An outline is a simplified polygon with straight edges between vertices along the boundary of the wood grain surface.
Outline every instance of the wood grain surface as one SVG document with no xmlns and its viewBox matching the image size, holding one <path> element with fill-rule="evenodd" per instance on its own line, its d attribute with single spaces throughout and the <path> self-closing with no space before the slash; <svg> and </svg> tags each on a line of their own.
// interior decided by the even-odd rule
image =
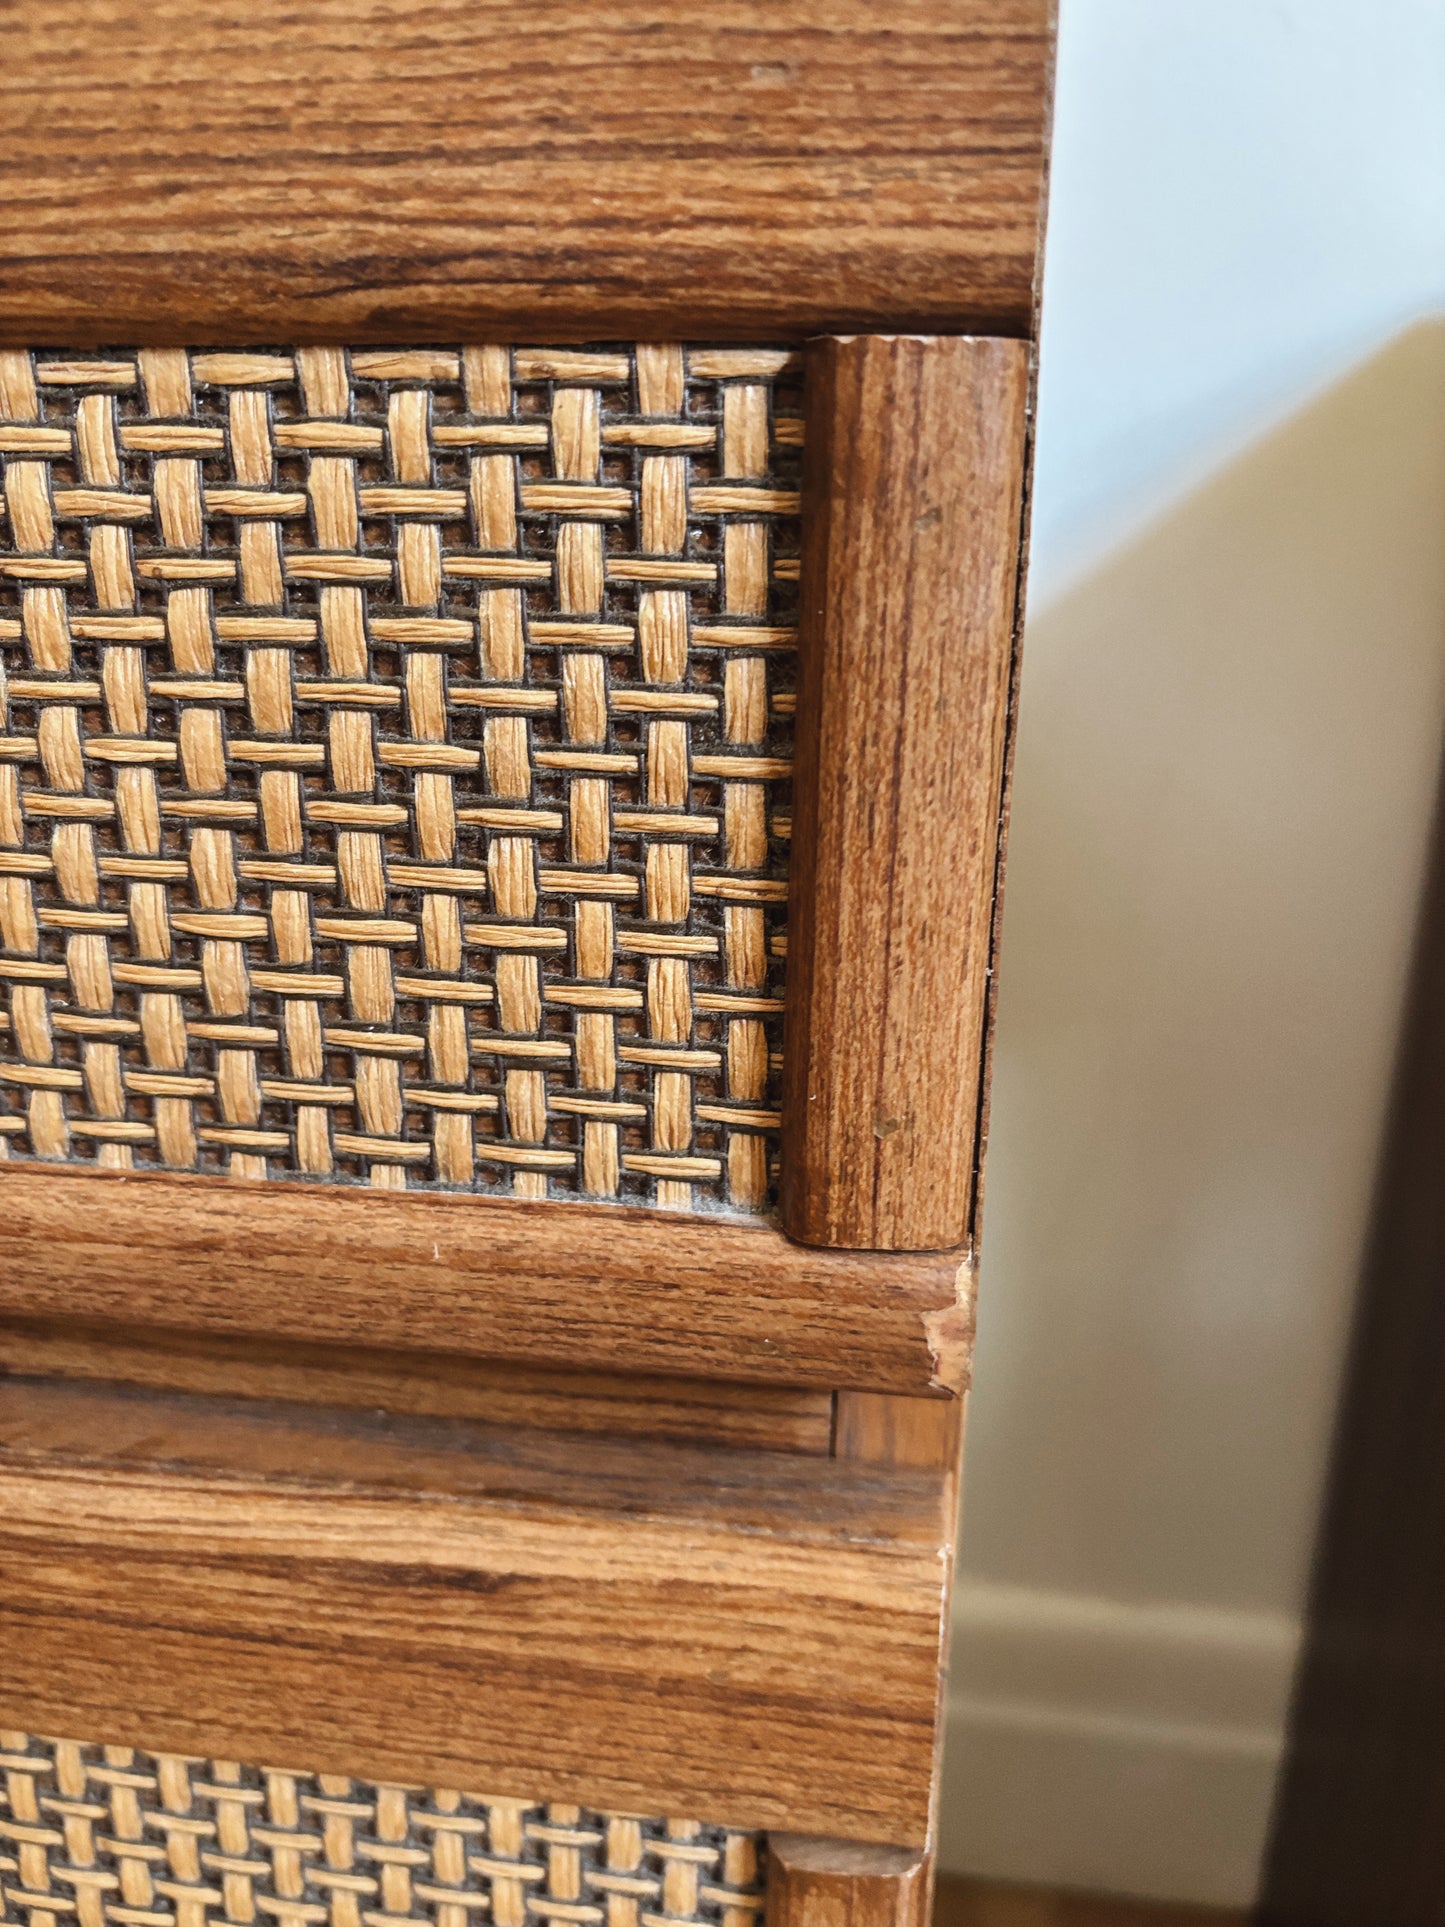
<svg viewBox="0 0 1445 1927">
<path fill-rule="evenodd" d="M 913 1250 L 959 1245 L 968 1234 L 975 1166 L 1021 516 L 1029 358 L 1023 344 L 994 339 L 896 337 L 828 338 L 809 344 L 798 713 L 789 909 L 789 982 L 784 1067 L 782 1221 L 789 1235 L 815 1245 Z"/>
<path fill-rule="evenodd" d="M 13 343 L 503 339 L 540 328 L 553 338 L 793 335 L 829 328 L 910 325 L 1028 331 L 1043 186 L 1051 39 L 1050 0 L 633 0 L 529 6 L 518 0 L 322 0 L 300 11 L 280 0 L 120 0 L 99 12 L 87 0 L 18 0 L 6 9 L 0 80 L 0 334 Z"/>
<path fill-rule="evenodd" d="M 969 1364 L 972 1295 L 968 1269 L 957 1253 L 905 1256 L 813 1251 L 793 1244 L 767 1222 L 621 1208 L 235 1181 L 177 1174 L 106 1174 L 0 1164 L 0 1317 L 65 1318 L 508 1359 L 553 1367 L 909 1392 L 961 1390 Z"/>
<path fill-rule="evenodd" d="M 487 1423 L 827 1455 L 831 1449 L 834 1401 L 826 1391 L 709 1380 L 581 1373 L 431 1352 L 388 1351 L 56 1320 L 0 1319 L 0 1374 L 111 1383 L 140 1389 L 367 1409 L 397 1415 L 476 1419 Z M 931 1399 L 884 1401 L 946 1414 L 957 1409 L 958 1400 Z M 869 1400 L 876 1395 L 845 1393 L 842 1397 Z M 857 1451 L 845 1456 L 886 1456 Z M 913 1458 L 891 1462 L 936 1463 Z"/>
<path fill-rule="evenodd" d="M 931 1899 L 930 1856 L 921 1850 L 826 1839 L 775 1832 L 768 1837 L 767 1927 L 927 1927 Z"/>
<path fill-rule="evenodd" d="M 949 1474 L 956 1466 L 961 1444 L 961 1422 L 964 1402 L 864 1392 L 837 1393 L 833 1448 L 836 1456 L 889 1464 L 936 1468 Z"/>
<path fill-rule="evenodd" d="M 835 1398 L 833 1449 L 835 1457 L 882 1465 L 933 1469 L 942 1482 L 942 1506 L 949 1527 L 950 1553 L 945 1562 L 945 1629 L 949 1624 L 954 1562 L 951 1555 L 958 1515 L 966 1398 L 947 1401 L 869 1392 L 839 1391 Z M 945 1675 L 941 1672 L 937 1687 L 934 1764 L 932 1769 L 930 1839 L 936 1839 L 944 1726 Z M 909 1907 L 921 1904 L 926 1918 L 928 1902 L 900 1896 L 899 1905 Z M 948 1635 L 945 1631 L 944 1661 L 946 1666 Z"/>
<path fill-rule="evenodd" d="M 920 1845 L 926 1835 L 947 1535 L 939 1478 L 925 1472 L 816 1459 L 138 1393 L 0 1379 L 0 1724 L 177 1752 L 533 1798 L 540 1785 L 556 1800 Z"/>
</svg>

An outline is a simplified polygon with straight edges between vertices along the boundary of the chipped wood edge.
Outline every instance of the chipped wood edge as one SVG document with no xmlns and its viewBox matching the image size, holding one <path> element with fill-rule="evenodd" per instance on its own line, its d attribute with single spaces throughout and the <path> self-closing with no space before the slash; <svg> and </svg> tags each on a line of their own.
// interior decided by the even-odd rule
<svg viewBox="0 0 1445 1927">
<path fill-rule="evenodd" d="M 600 1369 L 764 1383 L 955 1395 L 966 1381 L 972 1326 L 970 1260 L 958 1251 L 905 1254 L 822 1250 L 795 1244 L 768 1222 L 618 1207 L 377 1191 L 175 1174 L 119 1174 L 0 1164 L 0 1316 L 55 1317 L 225 1335 L 265 1336 Z"/>
</svg>

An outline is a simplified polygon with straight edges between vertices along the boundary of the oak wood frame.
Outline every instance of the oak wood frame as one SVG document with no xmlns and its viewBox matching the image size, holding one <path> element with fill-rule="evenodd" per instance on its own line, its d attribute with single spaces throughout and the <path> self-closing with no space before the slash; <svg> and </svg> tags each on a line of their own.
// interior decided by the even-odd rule
<svg viewBox="0 0 1445 1927">
<path fill-rule="evenodd" d="M 821 1652 L 813 1616 L 837 1608 L 834 1533 L 875 1589 L 871 1607 L 855 1597 L 849 1663 L 884 1636 L 913 1523 L 930 1577 L 907 1585 L 908 1706 L 874 1732 L 870 1792 L 843 1785 L 859 1756 L 823 1761 L 821 1790 L 795 1770 L 817 1758 L 842 1670 L 815 1686 L 817 1705 L 773 1704 L 777 1806 L 663 1770 L 652 1791 L 671 1803 L 692 1783 L 707 1817 L 816 1830 L 773 1837 L 769 1927 L 922 1927 L 930 1888 L 929 1805 L 985 1115 L 989 961 L 977 926 L 969 935 L 971 1144 L 924 1214 L 880 1209 L 876 1154 L 856 1198 L 789 1216 L 797 1236 L 848 1249 L 809 1251 L 768 1228 L 609 1211 L 582 1273 L 555 1278 L 559 1242 L 580 1253 L 597 1213 L 565 1206 L 495 1207 L 490 1200 L 336 1200 L 382 1235 L 380 1258 L 360 1294 L 343 1278 L 308 1302 L 301 1282 L 319 1251 L 288 1246 L 284 1226 L 261 1252 L 240 1249 L 249 1188 L 209 1183 L 194 1212 L 183 1180 L 0 1170 L 0 1224 L 28 1280 L 0 1261 L 0 1308 L 28 1316 L 0 1331 L 0 1368 L 88 1380 L 103 1369 L 151 1388 L 137 1403 L 161 1428 L 114 1435 L 125 1399 L 86 1385 L 10 1388 L 0 1503 L 20 1578 L 0 1578 L 0 1620 L 66 1594 L 102 1647 L 90 1731 L 154 1745 L 200 1739 L 195 1719 L 123 1731 L 134 1648 L 106 1621 L 93 1580 L 136 1571 L 188 1503 L 190 1524 L 254 1547 L 290 1503 L 334 1530 L 370 1503 L 416 1546 L 423 1517 L 450 1516 L 463 1483 L 455 1438 L 424 1474 L 419 1449 L 316 1409 L 350 1398 L 348 1372 L 386 1405 L 424 1421 L 486 1401 L 486 1372 L 534 1373 L 521 1420 L 542 1460 L 551 1450 L 551 1496 L 473 1490 L 463 1502 L 477 1531 L 458 1567 L 477 1573 L 551 1504 L 556 1534 L 531 1541 L 534 1563 L 554 1562 L 581 1504 L 575 1472 L 607 1425 L 599 1406 L 583 1447 L 572 1391 L 545 1368 L 754 1381 L 737 1409 L 803 1384 L 833 1390 L 832 1459 L 817 1457 L 817 1412 L 784 1418 L 774 1452 L 720 1425 L 717 1438 L 682 1446 L 686 1401 L 636 1384 L 607 1465 L 632 1468 L 591 1515 L 603 1561 L 625 1560 L 633 1513 L 680 1585 L 683 1547 L 657 1497 L 657 1433 L 708 1462 L 718 1492 L 750 1483 L 774 1510 L 760 1529 L 741 1504 L 715 1516 L 715 1547 L 737 1556 L 728 1646 L 760 1636 L 758 1551 L 789 1572 L 793 1626 L 809 1620 L 793 1661 L 805 1671 Z M 457 89 L 432 46 L 418 65 L 406 36 L 423 0 L 392 0 L 352 31 L 335 98 L 317 102 L 304 37 L 291 64 L 277 0 L 120 8 L 102 42 L 79 0 L 23 1 L 9 41 L 10 175 L 28 209 L 1 244 L 0 341 L 386 341 L 544 333 L 559 341 L 664 332 L 757 340 L 825 330 L 914 327 L 1015 336 L 1010 384 L 1018 401 L 1033 331 L 1053 9 L 1048 0 L 947 0 L 893 11 L 880 41 L 863 0 L 825 0 L 820 13 L 727 0 L 701 20 L 689 5 L 611 8 L 605 20 L 510 8 L 492 43 L 500 87 Z M 247 1497 L 243 1438 L 264 1441 L 260 1457 L 302 1436 L 333 1459 L 328 1479 L 270 1491 L 264 1478 Z M 468 1271 L 490 1311 L 437 1291 L 427 1228 L 471 1212 Z M 277 224 L 275 187 L 295 183 L 297 156 L 267 135 L 305 110 L 330 169 Z M 61 51 L 70 146 L 82 145 L 94 207 L 76 207 L 75 173 L 54 167 L 53 95 L 31 84 Z M 214 1391 L 208 1372 L 229 1371 L 257 1404 L 192 1432 L 183 1467 L 187 1390 Z M 167 1249 L 187 1281 L 184 1303 L 127 1262 L 127 1243 L 174 1223 Z M 204 1641 L 205 1586 L 184 1560 L 169 1563 L 175 1610 Z M 29 1706 L 63 1724 L 57 1689 L 75 1647 L 35 1667 Z M 988 647 L 1009 684 L 1017 629 L 1012 581 L 994 612 Z M 429 10 L 453 67 L 467 56 L 466 9 L 451 0 Z M 114 1326 L 76 1335 L 81 1276 L 99 1279 L 92 1317 L 125 1316 L 135 1328 L 121 1344 Z M 204 101 L 205 113 L 166 116 L 170 172 L 148 151 L 159 99 Z M 710 146 L 703 94 L 742 108 L 728 122 L 736 165 Z M 625 69 L 630 83 L 578 112 L 577 72 Z M 339 1731 L 337 1764 L 381 1771 L 376 1735 Z M 514 148 L 526 107 L 558 145 L 558 166 Z M 477 1353 L 466 1383 L 429 1379 L 437 1348 Z M 994 770 L 992 851 L 1000 846 L 1009 742 Z M 400 105 L 415 151 L 368 134 Z M 207 1292 L 202 1253 L 212 1238 L 236 1266 Z M 317 1362 L 323 1346 L 379 1342 L 351 1367 Z M 1015 417 L 1011 529 L 1018 532 L 1023 423 Z M 388 1563 L 360 1535 L 346 1541 L 373 1575 Z M 103 1488 L 121 1507 L 109 1530 L 94 1507 Z M 598 1799 L 603 1779 L 590 1768 L 568 1784 Z M 278 1219 L 289 1213 L 286 1186 L 261 1194 Z M 659 1650 L 678 1658 L 676 1627 L 658 1624 Z M 276 1401 L 303 1395 L 311 1409 L 288 1419 Z M 986 806 L 970 831 L 989 860 Z M 787 1752 L 800 1720 L 815 1751 Z M 438 1595 L 444 1610 L 469 1600 L 465 1585 Z M 0 1641 L 0 1703 L 13 1688 Z"/>
<path fill-rule="evenodd" d="M 808 1244 L 878 1250 L 942 1249 L 964 1243 L 972 1218 L 1020 528 L 1029 368 L 1022 345 L 997 339 L 877 336 L 818 340 L 810 350 L 793 846 L 790 877 L 789 988 L 784 1058 L 782 1224 Z"/>
</svg>

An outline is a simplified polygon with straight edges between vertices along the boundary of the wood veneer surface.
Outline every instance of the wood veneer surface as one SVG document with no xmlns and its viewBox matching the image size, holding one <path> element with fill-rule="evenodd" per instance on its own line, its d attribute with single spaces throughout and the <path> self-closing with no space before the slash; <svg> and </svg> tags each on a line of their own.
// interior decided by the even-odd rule
<svg viewBox="0 0 1445 1927">
<path fill-rule="evenodd" d="M 940 1473 L 779 1453 L 760 1453 L 186 1397 L 12 1378 L 0 1381 L 0 1709 L 17 1730 L 83 1734 L 117 1744 L 531 1798 L 544 1785 L 553 1798 L 640 1812 L 702 1812 L 716 1823 L 922 1843 L 927 1833 L 946 1568 L 953 1529 Z"/>
<path fill-rule="evenodd" d="M 0 84 L 0 332 L 11 341 L 415 340 L 420 317 L 432 338 L 507 338 L 536 325 L 586 340 L 614 333 L 748 335 L 904 325 L 1029 330 L 1042 197 L 1051 35 L 1049 0 L 729 0 L 704 8 L 686 0 L 570 0 L 543 9 L 513 0 L 322 1 L 300 12 L 277 0 L 120 0 L 100 14 L 85 0 L 20 0 L 7 10 Z"/>
<path fill-rule="evenodd" d="M 632 1374 L 577 1373 L 460 1357 L 446 1351 L 420 1353 L 188 1333 L 164 1328 L 92 1324 L 80 1319 L 0 1319 L 0 1374 L 122 1385 L 143 1390 L 372 1410 L 389 1414 L 477 1420 L 492 1424 L 829 1455 L 832 1443 L 834 1399 L 825 1391 L 691 1379 L 661 1379 Z M 930 1400 L 905 1402 L 947 1412 L 953 1402 Z M 843 1456 L 877 1457 L 859 1450 Z"/>
<path fill-rule="evenodd" d="M 962 1245 L 970 1232 L 1017 591 L 1029 362 L 1024 344 L 994 339 L 887 336 L 819 340 L 809 349 L 799 679 L 784 1055 L 782 1221 L 791 1236 L 821 1246 L 911 1250 Z"/>
<path fill-rule="evenodd" d="M 972 1337 L 972 1271 L 960 1253 L 882 1255 L 807 1249 L 763 1221 L 652 1211 L 210 1179 L 182 1174 L 132 1176 L 0 1163 L 0 1315 L 21 1318 L 76 1318 L 204 1332 L 509 1359 L 540 1366 L 906 1392 L 958 1391 L 967 1377 Z"/>
</svg>

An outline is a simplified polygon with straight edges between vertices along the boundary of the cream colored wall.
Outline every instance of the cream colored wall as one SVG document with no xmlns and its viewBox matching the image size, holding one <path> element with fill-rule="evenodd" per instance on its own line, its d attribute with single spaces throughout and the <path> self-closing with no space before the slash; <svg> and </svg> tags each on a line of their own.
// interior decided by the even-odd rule
<svg viewBox="0 0 1445 1927">
<path fill-rule="evenodd" d="M 1163 9 L 1147 0 L 1064 0 L 1054 222 L 1046 296 L 1034 613 L 1028 627 L 1006 920 L 978 1360 L 970 1431 L 943 1822 L 944 1862 L 989 1873 L 1230 1904 L 1249 1899 L 1263 1839 L 1445 724 L 1445 324 L 1424 319 L 1445 283 L 1439 138 L 1419 88 L 1434 8 L 1339 2 Z"/>
</svg>

